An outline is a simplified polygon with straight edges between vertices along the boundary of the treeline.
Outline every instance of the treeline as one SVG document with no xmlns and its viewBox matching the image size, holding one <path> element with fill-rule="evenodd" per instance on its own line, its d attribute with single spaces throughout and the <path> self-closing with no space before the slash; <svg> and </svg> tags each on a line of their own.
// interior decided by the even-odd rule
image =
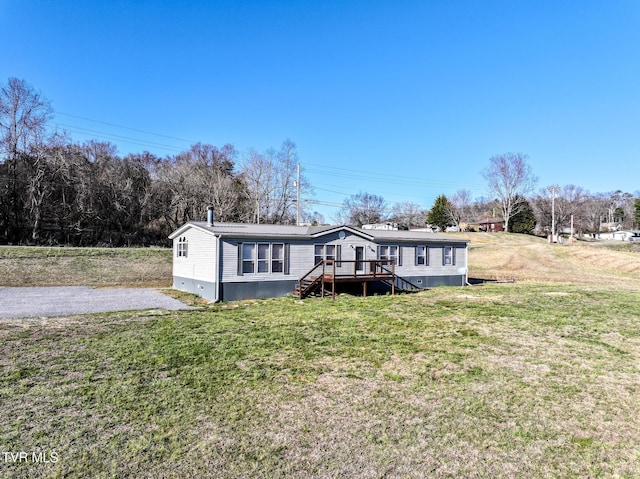
<svg viewBox="0 0 640 479">
<path fill-rule="evenodd" d="M 297 212 L 297 192 L 299 187 L 307 197 L 313 190 L 298 170 L 299 161 L 295 143 L 286 139 L 278 150 L 272 148 L 262 153 L 252 150 L 240 154 L 231 144 L 220 147 L 199 143 L 178 154 L 160 157 L 147 152 L 119 156 L 114 145 L 100 141 L 74 142 L 63 133 L 50 134 L 47 127 L 52 115 L 50 102 L 23 80 L 11 78 L 0 89 L 0 244 L 41 244 L 92 245 L 168 245 L 167 235 L 187 221 L 205 219 L 207 206 L 214 206 L 216 221 L 237 222 L 295 224 L 299 214 L 302 221 L 324 223 L 323 215 L 305 210 L 303 202 Z M 592 194 L 577 186 L 549 187 L 535 192 L 536 179 L 526 161 L 526 155 L 508 153 L 491 158 L 490 167 L 482 172 L 488 184 L 489 199 L 471 199 L 470 191 L 460 190 L 447 198 L 441 194 L 430 210 L 410 201 L 389 205 L 381 196 L 360 192 L 345 199 L 335 221 L 358 226 L 369 223 L 392 222 L 403 228 L 430 225 L 442 229 L 452 226 L 461 229 L 494 217 L 502 217 L 512 232 L 549 234 L 553 226 L 556 234 L 572 224 L 577 232 L 595 232 L 620 228 L 637 228 L 640 221 L 640 194 L 617 192 Z M 506 192 L 502 185 L 511 185 Z"/>
<path fill-rule="evenodd" d="M 92 141 L 81 144 L 69 143 L 59 138 L 8 158 L 0 164 L 0 242 L 14 244 L 108 245 L 167 245 L 167 235 L 188 220 L 205 220 L 207 205 L 214 206 L 217 221 L 290 223 L 296 221 L 294 184 L 297 172 L 296 145 L 287 140 L 280 151 L 271 151 L 269 157 L 252 151 L 241 169 L 236 167 L 237 152 L 231 144 L 218 148 L 212 145 L 198 144 L 177 155 L 159 157 L 147 152 L 119 157 L 114 146 L 108 143 Z"/>
<path fill-rule="evenodd" d="M 625 229 L 637 229 L 640 222 L 640 193 L 631 194 L 620 191 L 597 193 L 592 193 L 576 185 L 567 185 L 540 188 L 528 195 L 515 197 L 513 214 L 508 218 L 509 232 L 548 235 L 555 228 L 554 235 L 572 229 L 577 234 L 597 233 Z M 495 219 L 504 220 L 504 215 L 498 202 L 494 200 L 478 199 L 471 201 L 469 192 L 462 190 L 447 198 L 444 194 L 437 200 L 427 216 L 427 221 L 442 228 L 451 227 L 462 229 Z"/>
<path fill-rule="evenodd" d="M 296 202 L 297 182 L 309 193 L 308 182 L 298 174 L 298 156 L 295 143 L 286 139 L 279 150 L 272 148 L 263 153 L 252 150 L 243 154 L 241 168 L 237 163 L 240 155 L 231 144 L 219 147 L 199 143 L 179 154 L 160 157 L 147 152 L 119 157 L 115 146 L 107 142 L 89 141 L 81 144 L 73 142 L 63 133 L 50 134 L 47 128 L 52 112 L 49 101 L 22 79 L 10 78 L 5 85 L 0 85 L 0 244 L 122 245 L 167 245 L 167 235 L 187 221 L 205 219 L 207 206 L 214 206 L 217 221 L 291 223 L 297 220 Z M 302 208 L 302 220 L 314 219 Z"/>
<path fill-rule="evenodd" d="M 640 191 L 633 194 L 620 191 L 593 194 L 578 186 L 572 185 L 559 186 L 555 185 L 537 189 L 537 178 L 528 162 L 526 154 L 509 152 L 489 158 L 489 166 L 481 172 L 487 183 L 488 199 L 473 199 L 469 190 L 459 190 L 448 197 L 443 194 L 437 197 L 431 209 L 427 210 L 414 203 L 404 202 L 389 207 L 382 197 L 366 193 L 358 193 L 345 200 L 341 214 L 342 222 L 359 225 L 367 223 L 392 222 L 403 228 L 429 225 L 435 230 L 444 230 L 452 227 L 457 230 L 466 229 L 472 230 L 487 229 L 485 225 L 500 224 L 500 228 L 513 233 L 560 234 L 571 230 L 575 233 L 595 233 L 637 228 L 640 224 Z"/>
</svg>

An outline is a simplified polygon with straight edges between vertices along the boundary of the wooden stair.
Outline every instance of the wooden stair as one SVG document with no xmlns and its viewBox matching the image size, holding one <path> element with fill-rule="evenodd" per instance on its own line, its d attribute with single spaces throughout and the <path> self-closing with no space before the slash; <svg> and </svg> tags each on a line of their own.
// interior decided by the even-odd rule
<svg viewBox="0 0 640 479">
<path fill-rule="evenodd" d="M 329 293 L 335 300 L 336 284 L 358 283 L 362 284 L 363 296 L 367 296 L 367 284 L 377 282 L 386 283 L 390 288 L 393 295 L 395 291 L 404 292 L 415 292 L 423 289 L 395 274 L 395 263 L 385 260 L 350 261 L 344 260 L 323 260 L 317 264 L 299 279 L 296 288 L 291 294 L 300 299 L 313 295 L 322 297 Z"/>
<path fill-rule="evenodd" d="M 308 277 L 301 279 L 295 289 L 292 293 L 293 296 L 303 299 L 309 296 L 313 295 L 318 296 L 322 296 L 324 292 L 322 290 L 322 276 L 317 277 Z"/>
</svg>

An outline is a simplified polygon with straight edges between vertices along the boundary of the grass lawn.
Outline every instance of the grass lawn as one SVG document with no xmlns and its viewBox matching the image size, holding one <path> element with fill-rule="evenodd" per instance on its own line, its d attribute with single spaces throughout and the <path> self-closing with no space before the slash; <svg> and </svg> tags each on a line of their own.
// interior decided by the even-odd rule
<svg viewBox="0 0 640 479">
<path fill-rule="evenodd" d="M 337 301 L 311 299 L 300 302 L 291 298 L 205 306 L 197 310 L 176 312 L 135 312 L 40 320 L 1 321 L 0 326 L 0 476 L 8 477 L 413 478 L 638 478 L 640 471 L 640 299 L 636 280 L 629 289 L 607 285 L 530 282 L 461 288 L 439 288 L 413 295 L 361 298 L 340 296 Z M 2 451 L 29 453 L 29 461 L 8 462 Z M 48 454 L 57 461 L 35 463 L 32 452 Z"/>
<path fill-rule="evenodd" d="M 121 248 L 27 247 L 0 247 L 0 286 L 46 286 L 83 285 L 101 287 L 127 286 L 140 287 L 171 286 L 172 250 L 165 248 Z"/>
</svg>

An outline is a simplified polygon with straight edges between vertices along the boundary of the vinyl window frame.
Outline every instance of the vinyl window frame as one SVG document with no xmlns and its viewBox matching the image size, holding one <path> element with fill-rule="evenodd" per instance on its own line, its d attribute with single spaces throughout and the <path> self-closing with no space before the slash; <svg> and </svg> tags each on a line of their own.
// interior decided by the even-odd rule
<svg viewBox="0 0 640 479">
<path fill-rule="evenodd" d="M 402 247 L 399 245 L 377 245 L 377 258 L 380 260 L 395 260 L 395 266 L 402 266 Z M 391 252 L 395 250 L 395 253 Z"/>
<path fill-rule="evenodd" d="M 253 275 L 265 276 L 268 275 L 289 275 L 289 260 L 290 244 L 282 242 L 270 242 L 256 241 L 254 242 L 244 242 L 238 243 L 238 276 Z"/>
<path fill-rule="evenodd" d="M 426 245 L 415 245 L 415 266 L 425 266 L 425 267 L 429 266 L 429 247 Z M 422 253 L 419 251 L 422 250 Z"/>
<path fill-rule="evenodd" d="M 443 266 L 455 266 L 456 262 L 456 248 L 453 246 L 443 246 L 442 253 L 442 262 Z"/>
<path fill-rule="evenodd" d="M 176 251 L 176 257 L 181 258 L 181 257 L 186 258 L 188 257 L 188 238 L 186 237 L 180 237 L 177 242 Z"/>
<path fill-rule="evenodd" d="M 329 244 L 316 243 L 314 246 L 314 265 L 316 265 L 320 262 L 324 260 L 335 260 L 337 264 L 335 265 L 340 266 L 341 254 L 341 245 Z"/>
</svg>

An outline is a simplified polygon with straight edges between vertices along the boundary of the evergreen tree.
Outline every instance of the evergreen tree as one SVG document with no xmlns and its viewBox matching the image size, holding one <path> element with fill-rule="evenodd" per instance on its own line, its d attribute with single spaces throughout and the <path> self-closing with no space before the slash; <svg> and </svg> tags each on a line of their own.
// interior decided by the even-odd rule
<svg viewBox="0 0 640 479">
<path fill-rule="evenodd" d="M 448 200 L 444 194 L 442 194 L 436 198 L 433 206 L 427 216 L 427 223 L 439 227 L 443 231 L 454 223 L 451 217 L 451 207 Z"/>
<path fill-rule="evenodd" d="M 519 211 L 509 219 L 509 226 L 508 231 L 514 233 L 531 234 L 535 227 L 536 223 L 536 218 L 533 209 L 527 200 L 522 198 L 517 201 L 522 205 Z"/>
</svg>

